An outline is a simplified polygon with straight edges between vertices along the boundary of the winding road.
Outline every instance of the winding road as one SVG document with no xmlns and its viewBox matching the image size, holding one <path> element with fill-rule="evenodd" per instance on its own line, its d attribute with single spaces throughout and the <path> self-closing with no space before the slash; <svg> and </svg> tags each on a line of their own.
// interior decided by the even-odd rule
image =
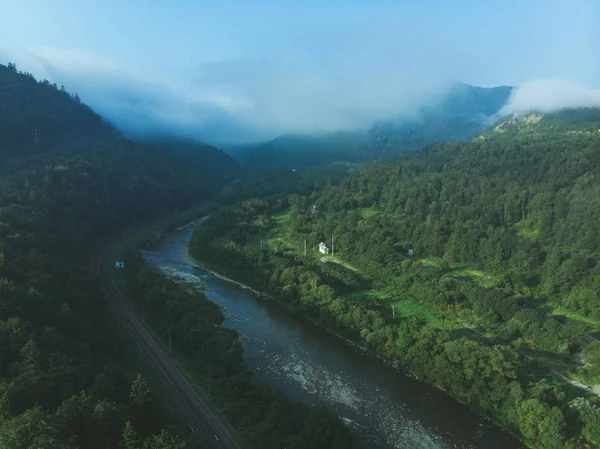
<svg viewBox="0 0 600 449">
<path fill-rule="evenodd" d="M 111 250 L 125 234 L 118 237 L 108 240 L 93 257 L 95 275 L 97 276 L 107 301 L 117 317 L 118 322 L 126 329 L 139 348 L 145 358 L 161 380 L 166 390 L 171 396 L 173 401 L 187 419 L 192 431 L 204 434 L 217 448 L 234 449 L 242 449 L 234 439 L 233 430 L 216 415 L 194 389 L 189 382 L 155 340 L 126 301 L 123 295 L 112 282 L 108 271 L 112 265 L 109 260 Z"/>
</svg>

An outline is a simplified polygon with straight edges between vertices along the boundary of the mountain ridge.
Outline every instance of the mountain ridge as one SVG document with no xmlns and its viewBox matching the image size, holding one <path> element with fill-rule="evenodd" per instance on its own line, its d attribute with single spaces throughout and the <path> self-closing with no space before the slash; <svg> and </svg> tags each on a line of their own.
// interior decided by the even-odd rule
<svg viewBox="0 0 600 449">
<path fill-rule="evenodd" d="M 262 144 L 258 144 L 244 152 L 236 152 L 236 159 L 255 169 L 281 168 L 302 165 L 326 165 L 332 162 L 359 162 L 391 157 L 397 154 L 404 154 L 414 152 L 427 145 L 442 141 L 468 140 L 484 130 L 489 124 L 497 119 L 497 114 L 508 100 L 513 88 L 509 86 L 485 88 L 457 82 L 444 97 L 431 104 L 421 107 L 413 118 L 401 118 L 385 120 L 374 123 L 365 131 L 346 131 L 313 135 L 283 135 Z"/>
</svg>

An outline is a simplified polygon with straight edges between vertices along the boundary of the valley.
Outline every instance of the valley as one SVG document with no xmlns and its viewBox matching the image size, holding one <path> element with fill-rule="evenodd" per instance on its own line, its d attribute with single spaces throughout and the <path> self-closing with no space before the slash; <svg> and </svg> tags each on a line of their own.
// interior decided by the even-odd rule
<svg viewBox="0 0 600 449">
<path fill-rule="evenodd" d="M 579 214 L 590 214 L 595 208 L 580 209 L 580 201 L 595 201 L 594 166 L 570 164 L 571 170 L 558 175 L 564 157 L 574 160 L 597 157 L 597 137 L 566 132 L 557 125 L 560 115 L 531 121 L 527 117 L 502 124 L 503 133 L 491 132 L 467 144 L 445 143 L 413 155 L 363 167 L 337 184 L 303 194 L 258 196 L 217 211 L 195 232 L 190 244 L 192 256 L 213 269 L 271 295 L 291 309 L 301 313 L 440 388 L 505 425 L 528 444 L 554 447 L 594 442 L 598 380 L 595 360 L 599 333 L 594 285 L 598 278 L 594 252 L 598 247 L 589 216 L 582 221 Z M 587 247 L 559 243 L 563 255 L 557 255 L 557 242 L 574 233 L 589 238 Z M 525 424 L 535 413 L 552 415 L 543 429 Z M 335 256 L 318 253 L 318 242 L 330 242 L 335 237 Z M 537 160 L 537 153 L 556 140 L 564 144 Z M 585 422 L 580 436 L 576 430 L 579 418 Z M 590 109 L 589 120 L 597 120 L 597 110 Z M 557 202 L 551 203 L 553 189 L 559 190 Z M 561 203 L 560 196 L 569 194 L 570 203 Z M 518 151 L 517 161 L 509 153 Z M 546 172 L 558 174 L 548 179 Z"/>
<path fill-rule="evenodd" d="M 600 9 L 592 2 L 533 2 L 518 3 L 354 2 L 344 5 L 327 2 L 147 3 L 87 2 L 3 6 L 0 38 L 0 449 L 600 449 L 600 76 L 593 63 Z"/>
<path fill-rule="evenodd" d="M 222 307 L 226 318 L 222 325 L 239 331 L 246 362 L 262 382 L 276 387 L 289 396 L 308 405 L 323 404 L 347 420 L 357 423 L 354 427 L 368 441 L 382 440 L 387 447 L 404 448 L 489 448 L 518 447 L 516 442 L 506 433 L 471 412 L 445 395 L 353 348 L 328 332 L 272 301 L 254 298 L 253 295 L 194 266 L 187 255 L 187 246 L 192 233 L 192 228 L 166 234 L 146 257 L 147 263 L 188 286 L 198 285 L 209 299 Z M 430 407 L 436 407 L 435 415 L 429 413 Z"/>
</svg>

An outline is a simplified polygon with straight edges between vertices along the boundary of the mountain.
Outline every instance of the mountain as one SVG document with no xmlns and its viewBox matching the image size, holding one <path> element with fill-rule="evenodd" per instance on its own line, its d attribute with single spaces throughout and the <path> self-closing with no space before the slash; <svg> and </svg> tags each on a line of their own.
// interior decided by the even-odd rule
<svg viewBox="0 0 600 449">
<path fill-rule="evenodd" d="M 432 104 L 425 105 L 418 111 L 417 118 L 408 119 L 404 118 L 392 119 L 375 123 L 365 132 L 341 132 L 318 135 L 284 135 L 265 143 L 246 149 L 247 155 L 242 151 L 237 151 L 237 159 L 251 168 L 260 169 L 304 166 L 309 165 L 326 165 L 336 161 L 352 162 L 367 161 L 390 157 L 398 154 L 414 152 L 427 145 L 437 142 L 446 141 L 467 140 L 476 135 L 497 118 L 498 112 L 509 98 L 512 88 L 505 86 L 485 88 L 457 82 L 443 98 Z"/>
<path fill-rule="evenodd" d="M 491 88 L 484 88 L 457 82 L 452 88 L 441 100 L 436 103 L 422 107 L 418 119 L 406 120 L 399 119 L 386 121 L 374 124 L 369 131 L 370 137 L 374 147 L 374 159 L 391 156 L 402 153 L 411 153 L 433 143 L 447 141 L 464 141 L 473 137 L 499 118 L 498 113 L 507 101 L 512 91 L 512 87 L 503 86 Z"/>
<path fill-rule="evenodd" d="M 121 133 L 73 95 L 45 81 L 39 82 L 11 64 L 0 69 L 0 247 L 0 447 L 87 448 L 117 448 L 125 428 L 148 448 L 158 447 L 158 440 L 170 440 L 159 430 L 169 428 L 187 438 L 188 431 L 170 411 L 155 387 L 155 381 L 135 374 L 142 369 L 122 329 L 117 325 L 98 288 L 89 275 L 89 256 L 94 246 L 111 233 L 126 226 L 181 209 L 213 196 L 238 176 L 239 168 L 229 156 L 214 147 L 198 144 L 181 147 L 174 142 L 151 146 L 123 139 Z"/>
<path fill-rule="evenodd" d="M 0 448 L 89 449 L 143 448 L 148 449 L 205 449 L 216 443 L 190 428 L 151 367 L 140 359 L 141 353 L 108 306 L 96 281 L 90 274 L 90 252 L 115 231 L 166 215 L 180 221 L 179 211 L 207 200 L 227 202 L 227 195 L 245 195 L 246 187 L 235 187 L 216 197 L 242 174 L 233 160 L 220 149 L 190 140 L 162 137 L 143 143 L 122 138 L 122 134 L 74 96 L 46 82 L 39 82 L 13 65 L 0 66 L 0 280 Z M 245 363 L 238 333 L 221 326 L 224 319 L 221 309 L 198 291 L 191 292 L 152 270 L 144 262 L 138 249 L 153 236 L 146 232 L 118 246 L 119 259 L 127 261 L 125 269 L 115 276 L 130 302 L 142 307 L 144 320 L 157 339 L 168 339 L 179 360 L 195 372 L 195 379 L 205 386 L 208 380 L 211 405 L 233 430 L 242 447 L 272 449 L 285 446 L 363 448 L 361 440 L 331 411 L 321 406 L 309 407 L 292 401 L 277 390 L 260 383 Z M 261 188 L 263 183 L 250 180 L 250 188 Z M 290 181 L 287 172 L 280 177 Z"/>
<path fill-rule="evenodd" d="M 281 136 L 261 145 L 256 146 L 252 151 L 247 154 L 243 162 L 248 168 L 264 168 L 301 167 L 316 165 L 327 165 L 337 161 L 354 162 L 362 161 L 369 157 L 368 151 L 369 145 L 368 136 L 364 133 L 358 132 L 340 132 L 320 135 L 287 135 Z"/>
<path fill-rule="evenodd" d="M 364 297 L 364 310 L 384 312 L 396 298 L 407 299 L 396 304 L 396 312 L 406 307 L 401 323 L 391 323 L 367 339 L 382 354 L 389 353 L 390 344 L 400 347 L 392 357 L 395 361 L 459 398 L 481 408 L 534 447 L 599 447 L 600 400 L 590 387 L 600 384 L 600 237 L 600 108 L 583 108 L 548 114 L 535 113 L 505 118 L 471 141 L 434 144 L 415 154 L 365 166 L 338 185 L 311 196 L 322 218 L 297 229 L 303 235 L 327 236 L 336 229 L 336 256 L 389 287 L 389 300 L 381 299 L 371 306 Z M 590 386 L 572 386 L 575 379 Z M 307 223 L 308 213 L 297 221 Z M 497 365 L 493 354 L 502 354 Z M 543 420 L 552 413 L 552 424 Z M 379 336 L 392 335 L 391 341 Z"/>
<path fill-rule="evenodd" d="M 513 88 L 509 86 L 501 86 L 490 88 L 486 88 L 474 86 L 459 82 L 454 85 L 446 96 L 433 106 L 428 106 L 424 108 L 424 112 L 435 116 L 446 117 L 464 117 L 482 123 L 488 121 L 490 117 L 494 117 L 497 112 L 502 108 L 509 98 Z"/>
<path fill-rule="evenodd" d="M 313 189 L 298 185 L 297 194 L 267 195 L 224 208 L 212 215 L 207 225 L 197 229 L 190 249 L 228 275 L 273 296 L 335 332 L 348 336 L 371 352 L 412 373 L 494 419 L 529 446 L 539 448 L 600 448 L 600 231 L 600 108 L 584 108 L 506 117 L 468 141 L 435 143 L 416 153 L 360 165 L 340 182 Z M 302 241 L 314 248 L 320 242 L 332 242 L 335 234 L 335 256 L 325 256 L 316 251 L 302 252 Z"/>
</svg>

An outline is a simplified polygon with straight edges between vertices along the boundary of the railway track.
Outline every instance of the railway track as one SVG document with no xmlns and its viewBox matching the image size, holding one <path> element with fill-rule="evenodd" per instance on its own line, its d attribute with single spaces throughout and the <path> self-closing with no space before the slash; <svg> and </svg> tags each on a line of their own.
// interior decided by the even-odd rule
<svg viewBox="0 0 600 449">
<path fill-rule="evenodd" d="M 94 261 L 94 271 L 99 280 L 107 302 L 116 315 L 119 322 L 127 331 L 139 348 L 142 355 L 157 374 L 166 390 L 171 396 L 174 402 L 186 418 L 192 431 L 205 435 L 213 444 L 215 448 L 234 449 L 242 449 L 235 440 L 230 429 L 211 409 L 195 390 L 189 382 L 155 340 L 125 300 L 122 294 L 111 282 L 108 270 L 110 266 L 108 259 L 111 251 L 118 239 L 114 239 L 106 242 L 101 248 Z"/>
</svg>

